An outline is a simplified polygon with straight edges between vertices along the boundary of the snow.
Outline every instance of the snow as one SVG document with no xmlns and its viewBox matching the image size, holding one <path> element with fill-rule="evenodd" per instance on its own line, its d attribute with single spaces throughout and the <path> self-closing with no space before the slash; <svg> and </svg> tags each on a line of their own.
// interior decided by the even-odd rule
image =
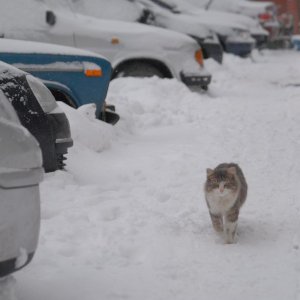
<svg viewBox="0 0 300 300">
<path fill-rule="evenodd" d="M 140 17 L 142 13 L 142 8 L 136 5 L 134 1 L 120 0 L 112 0 L 108 1 L 104 0 L 72 0 L 71 2 L 73 10 L 80 12 L 83 14 L 88 15 L 99 18 L 106 19 L 117 19 L 125 21 L 137 21 Z M 59 0 L 62 5 L 66 0 Z M 57 4 L 57 0 L 53 0 L 56 2 Z"/>
<path fill-rule="evenodd" d="M 153 78 L 145 79 L 123 78 L 112 81 L 107 101 L 115 105 L 122 118 L 114 128 L 93 118 L 93 107 L 87 106 L 77 111 L 62 105 L 70 120 L 74 143 L 68 156 L 67 169 L 46 175 L 41 187 L 42 216 L 39 246 L 32 263 L 14 275 L 16 279 L 15 290 L 19 300 L 61 300 L 160 299 L 175 300 L 222 299 L 265 300 L 300 299 L 300 232 L 299 206 L 300 149 L 299 60 L 299 52 L 289 50 L 254 52 L 253 58 L 243 59 L 226 54 L 222 66 L 210 59 L 205 65 L 214 75 L 209 92 L 200 94 L 193 92 L 175 80 Z M 220 162 L 233 162 L 240 164 L 248 182 L 249 194 L 239 218 L 237 244 L 224 245 L 222 239 L 213 231 L 204 198 L 203 187 L 207 167 L 213 168 Z"/>
<path fill-rule="evenodd" d="M 104 57 L 93 52 L 72 47 L 63 46 L 50 44 L 46 43 L 42 43 L 30 41 L 24 41 L 16 40 L 5 38 L 0 38 L 0 51 L 6 53 L 4 52 L 11 53 L 34 53 L 51 54 L 68 55 L 79 56 L 77 55 L 88 57 L 95 57 L 102 58 Z"/>
<path fill-rule="evenodd" d="M 274 3 L 271 1 L 263 1 L 261 2 L 245 0 L 215 0 L 211 1 L 207 0 L 187 0 L 195 4 L 201 3 L 202 7 L 208 7 L 213 10 L 228 11 L 236 13 L 240 13 L 254 18 L 257 18 L 258 14 L 262 13 L 269 9 L 271 9 L 271 10 L 275 8 Z"/>
</svg>

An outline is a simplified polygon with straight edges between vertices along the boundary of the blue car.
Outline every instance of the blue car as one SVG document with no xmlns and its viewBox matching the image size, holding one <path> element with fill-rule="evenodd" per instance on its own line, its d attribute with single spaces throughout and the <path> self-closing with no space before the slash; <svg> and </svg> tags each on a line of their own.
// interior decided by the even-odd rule
<svg viewBox="0 0 300 300">
<path fill-rule="evenodd" d="M 112 71 L 110 62 L 100 55 L 88 51 L 57 45 L 43 43 L 4 39 L 0 39 L 0 60 L 10 64 L 41 79 L 46 86 L 50 89 L 56 100 L 61 101 L 75 108 L 85 104 L 95 103 L 96 107 L 96 114 L 98 118 L 108 122 L 114 124 L 118 121 L 119 117 L 114 111 L 114 107 L 106 105 L 105 100 L 111 76 Z"/>
</svg>

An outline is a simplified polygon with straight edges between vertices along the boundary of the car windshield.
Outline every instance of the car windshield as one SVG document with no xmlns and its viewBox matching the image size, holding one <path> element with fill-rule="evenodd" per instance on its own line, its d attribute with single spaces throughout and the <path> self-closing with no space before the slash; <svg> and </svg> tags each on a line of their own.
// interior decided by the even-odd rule
<svg viewBox="0 0 300 300">
<path fill-rule="evenodd" d="M 176 13 L 181 13 L 181 12 L 178 8 L 176 4 L 172 3 L 166 3 L 165 1 L 161 0 L 150 0 L 154 3 L 160 6 L 161 7 L 171 11 L 171 12 Z"/>
</svg>

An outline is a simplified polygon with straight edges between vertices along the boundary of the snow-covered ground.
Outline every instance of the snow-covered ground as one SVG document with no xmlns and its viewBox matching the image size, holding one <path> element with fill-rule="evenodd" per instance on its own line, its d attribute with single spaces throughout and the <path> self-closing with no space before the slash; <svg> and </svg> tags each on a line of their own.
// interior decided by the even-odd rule
<svg viewBox="0 0 300 300">
<path fill-rule="evenodd" d="M 192 92 L 176 80 L 146 79 L 117 79 L 111 83 L 107 101 L 115 104 L 122 119 L 114 128 L 92 118 L 93 107 L 84 107 L 77 111 L 62 105 L 70 119 L 75 144 L 68 157 L 67 171 L 47 174 L 41 186 L 42 217 L 39 247 L 32 263 L 14 275 L 16 298 L 22 300 L 182 300 L 235 300 L 300 299 L 300 85 L 300 53 L 292 51 L 266 51 L 261 54 L 255 52 L 252 59 L 241 59 L 226 54 L 223 66 L 209 60 L 206 65 L 214 77 L 208 95 Z M 248 182 L 249 195 L 240 215 L 237 244 L 225 245 L 212 229 L 203 193 L 207 166 L 211 168 L 223 161 L 240 163 Z"/>
</svg>

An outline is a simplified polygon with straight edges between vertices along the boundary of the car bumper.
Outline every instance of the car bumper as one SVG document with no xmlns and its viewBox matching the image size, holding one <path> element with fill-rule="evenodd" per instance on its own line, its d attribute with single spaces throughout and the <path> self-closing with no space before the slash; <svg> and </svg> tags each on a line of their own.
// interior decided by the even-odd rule
<svg viewBox="0 0 300 300">
<path fill-rule="evenodd" d="M 247 56 L 250 54 L 254 47 L 255 43 L 249 42 L 250 43 L 230 42 L 226 42 L 225 47 L 226 52 L 230 53 L 243 57 Z"/>
<path fill-rule="evenodd" d="M 64 155 L 67 154 L 69 148 L 73 146 L 73 141 L 71 137 L 71 134 L 69 122 L 65 114 L 63 113 L 54 113 L 48 115 L 49 120 L 54 134 L 55 140 L 56 163 L 57 165 L 56 169 L 61 169 L 65 166 L 63 162 L 65 159 Z"/>
<path fill-rule="evenodd" d="M 292 44 L 296 50 L 300 51 L 300 35 L 296 35 L 294 36 L 293 36 L 291 40 Z"/>
<path fill-rule="evenodd" d="M 206 90 L 211 81 L 211 75 L 202 75 L 190 73 L 182 72 L 181 71 L 180 75 L 182 82 L 184 82 L 187 86 L 191 86 L 195 87 L 196 86 L 200 87 Z"/>
<path fill-rule="evenodd" d="M 33 252 L 29 254 L 28 254 L 26 260 L 22 266 L 18 268 L 16 267 L 18 259 L 19 258 L 14 258 L 3 261 L 0 262 L 0 278 L 3 277 L 5 277 L 11 274 L 12 273 L 17 271 L 29 264 L 32 259 L 34 255 L 34 252 Z"/>
<path fill-rule="evenodd" d="M 221 44 L 212 42 L 205 42 L 201 43 L 202 51 L 203 49 L 204 58 L 212 58 L 217 61 L 217 62 L 222 63 L 223 59 L 223 50 Z"/>
<path fill-rule="evenodd" d="M 268 36 L 266 35 L 253 34 L 252 36 L 256 43 L 256 46 L 257 48 L 261 48 L 267 46 L 268 38 Z"/>
</svg>

